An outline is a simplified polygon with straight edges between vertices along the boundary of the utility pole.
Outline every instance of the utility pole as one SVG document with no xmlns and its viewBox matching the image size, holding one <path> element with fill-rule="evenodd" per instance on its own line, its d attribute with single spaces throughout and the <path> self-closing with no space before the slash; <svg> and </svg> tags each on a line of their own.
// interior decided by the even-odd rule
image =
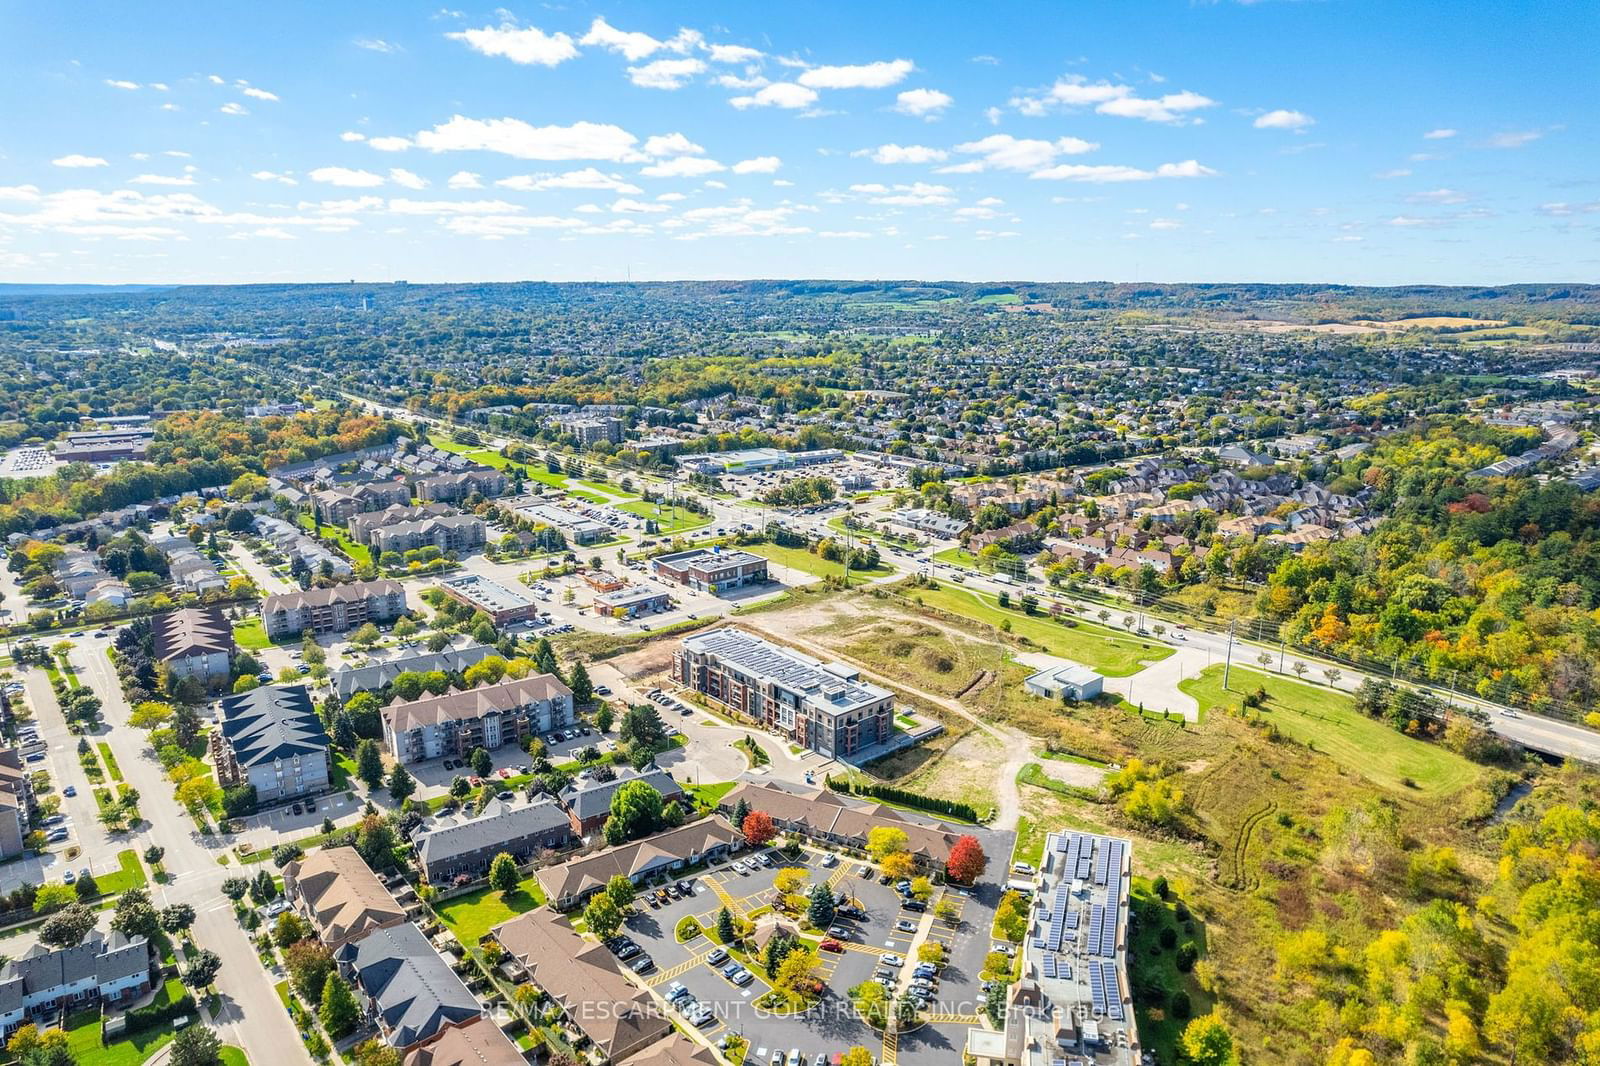
<svg viewBox="0 0 1600 1066">
<path fill-rule="evenodd" d="M 1286 646 L 1286 641 L 1280 640 L 1280 659 L 1278 671 L 1281 675 L 1284 671 L 1284 661 Z"/>
<path fill-rule="evenodd" d="M 1225 691 L 1230 690 L 1229 685 L 1231 670 L 1231 658 L 1234 639 L 1234 632 L 1236 624 L 1236 619 L 1230 620 L 1226 653 L 1223 687 Z"/>
</svg>

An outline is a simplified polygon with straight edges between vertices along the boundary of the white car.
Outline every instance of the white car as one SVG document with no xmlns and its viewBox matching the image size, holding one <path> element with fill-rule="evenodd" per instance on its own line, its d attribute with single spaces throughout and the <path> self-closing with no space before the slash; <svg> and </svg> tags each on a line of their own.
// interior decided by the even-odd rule
<svg viewBox="0 0 1600 1066">
<path fill-rule="evenodd" d="M 793 1048 L 789 1053 L 787 1061 L 787 1066 L 804 1066 L 804 1059 L 801 1052 L 798 1048 Z"/>
<path fill-rule="evenodd" d="M 901 956 L 897 954 L 885 954 L 880 960 L 882 964 L 890 967 L 897 968 L 904 965 L 905 959 Z"/>
</svg>

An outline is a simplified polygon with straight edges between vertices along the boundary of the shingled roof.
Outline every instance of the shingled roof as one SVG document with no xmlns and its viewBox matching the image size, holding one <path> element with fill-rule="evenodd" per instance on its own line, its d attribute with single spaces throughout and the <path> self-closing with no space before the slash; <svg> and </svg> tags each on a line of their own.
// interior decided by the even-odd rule
<svg viewBox="0 0 1600 1066">
<path fill-rule="evenodd" d="M 152 620 L 152 634 L 156 658 L 163 662 L 199 655 L 218 653 L 232 654 L 235 646 L 231 625 L 218 607 L 179 609 L 156 615 Z"/>
<path fill-rule="evenodd" d="M 319 938 L 332 949 L 358 939 L 376 929 L 398 924 L 406 920 L 406 912 L 354 847 L 322 848 L 285 867 L 283 872 L 286 894 L 303 902 L 316 927 Z"/>
<path fill-rule="evenodd" d="M 482 1006 L 415 925 L 408 922 L 375 931 L 360 940 L 346 944 L 337 954 L 338 961 L 353 968 L 364 991 L 374 1000 L 378 1014 L 393 1046 L 406 1050 L 429 1040 L 449 1026 L 461 1024 L 483 1015 Z"/>
<path fill-rule="evenodd" d="M 262 686 L 225 697 L 219 702 L 219 729 L 241 767 L 255 766 L 281 759 L 322 754 L 328 750 L 329 739 L 305 685 Z"/>
</svg>

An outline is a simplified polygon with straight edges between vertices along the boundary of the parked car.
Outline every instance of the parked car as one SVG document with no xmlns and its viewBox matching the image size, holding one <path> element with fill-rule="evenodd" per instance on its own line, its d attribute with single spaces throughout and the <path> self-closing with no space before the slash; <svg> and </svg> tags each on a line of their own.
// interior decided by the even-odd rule
<svg viewBox="0 0 1600 1066">
<path fill-rule="evenodd" d="M 914 899 L 907 899 L 902 901 L 901 905 L 903 909 L 915 912 L 925 912 L 927 908 L 926 902 Z"/>
<path fill-rule="evenodd" d="M 839 861 L 837 855 L 830 853 L 825 855 L 820 865 L 825 868 L 831 868 L 837 865 Z"/>
<path fill-rule="evenodd" d="M 729 957 L 727 951 L 720 947 L 715 948 L 707 955 L 706 960 L 711 965 L 719 965 L 726 961 Z"/>
<path fill-rule="evenodd" d="M 594 688 L 595 694 L 602 696 L 611 696 L 611 691 L 609 687 L 604 685 L 599 685 Z"/>
<path fill-rule="evenodd" d="M 63 790 L 64 796 L 71 797 L 75 797 L 77 793 L 76 787 L 73 785 L 67 785 Z"/>
<path fill-rule="evenodd" d="M 842 943 L 838 939 L 830 937 L 822 940 L 819 944 L 819 949 L 832 952 L 843 952 L 844 948 Z"/>
<path fill-rule="evenodd" d="M 914 932 L 917 927 L 917 923 L 907 919 L 901 919 L 896 922 L 896 929 L 905 932 Z"/>
</svg>

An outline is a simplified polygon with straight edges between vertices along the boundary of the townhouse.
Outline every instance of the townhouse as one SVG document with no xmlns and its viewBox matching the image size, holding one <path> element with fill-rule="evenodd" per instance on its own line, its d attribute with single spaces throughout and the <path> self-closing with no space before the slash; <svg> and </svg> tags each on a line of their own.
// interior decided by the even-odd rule
<svg viewBox="0 0 1600 1066">
<path fill-rule="evenodd" d="M 788 789 L 765 783 L 742 781 L 719 801 L 718 810 L 730 816 L 742 800 L 749 809 L 763 811 L 784 831 L 797 831 L 811 839 L 864 850 L 871 829 L 886 825 L 902 830 L 907 836 L 907 849 L 919 866 L 928 871 L 943 870 L 959 835 L 939 826 L 917 822 L 882 804 L 857 802 L 825 789 L 798 787 Z"/>
<path fill-rule="evenodd" d="M 7 1037 L 30 1020 L 52 1025 L 61 1013 L 99 1004 L 121 1008 L 153 989 L 151 947 L 144 936 L 129 938 L 118 932 L 103 933 L 93 928 L 76 947 L 54 948 L 38 943 L 0 967 L 0 1027 Z"/>
<path fill-rule="evenodd" d="M 412 840 L 420 865 L 429 884 L 440 887 L 454 881 L 469 882 L 485 877 L 494 858 L 502 852 L 510 854 L 520 867 L 541 853 L 566 847 L 576 841 L 567 812 L 552 799 L 546 798 L 521 806 L 495 798 L 476 817 L 466 813 L 441 816 L 413 833 Z"/>
<path fill-rule="evenodd" d="M 742 838 L 721 816 L 708 816 L 650 837 L 569 860 L 559 864 L 540 868 L 535 875 L 552 907 L 566 911 L 581 905 L 595 892 L 603 889 L 613 876 L 624 876 L 637 886 L 652 877 L 669 874 L 698 863 L 714 862 L 743 846 Z"/>
<path fill-rule="evenodd" d="M 0 861 L 23 854 L 36 805 L 30 774 L 20 752 L 15 748 L 0 750 Z"/>
<path fill-rule="evenodd" d="M 661 794 L 664 800 L 687 803 L 688 797 L 669 773 L 661 769 L 654 769 L 642 774 L 629 768 L 621 768 L 612 780 L 601 781 L 586 773 L 575 778 L 557 794 L 556 799 L 568 817 L 574 834 L 586 836 L 601 829 L 609 815 L 612 798 L 621 787 L 631 781 L 643 781 Z"/>
<path fill-rule="evenodd" d="M 408 920 L 408 913 L 352 846 L 318 849 L 283 868 L 284 897 L 311 925 L 320 941 L 333 951 L 376 930 L 398 925 Z"/>
</svg>

